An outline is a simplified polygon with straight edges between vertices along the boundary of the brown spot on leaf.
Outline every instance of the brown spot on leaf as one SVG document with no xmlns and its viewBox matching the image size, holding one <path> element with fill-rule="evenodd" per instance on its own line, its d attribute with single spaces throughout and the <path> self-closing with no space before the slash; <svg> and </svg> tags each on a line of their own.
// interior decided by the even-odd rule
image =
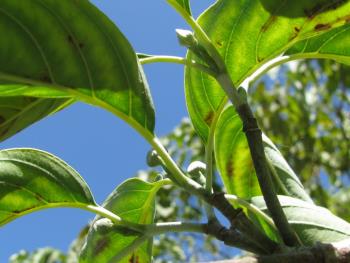
<svg viewBox="0 0 350 263">
<path fill-rule="evenodd" d="M 43 82 L 50 83 L 52 82 L 51 79 L 47 74 L 44 74 L 40 76 L 39 79 L 39 80 Z"/>
<path fill-rule="evenodd" d="M 234 170 L 233 161 L 231 160 L 229 160 L 226 165 L 226 172 L 229 177 L 232 177 L 233 175 Z"/>
<path fill-rule="evenodd" d="M 44 199 L 45 201 L 44 197 L 37 193 L 35 195 L 35 199 L 40 202 L 43 202 Z"/>
<path fill-rule="evenodd" d="M 0 116 L 0 124 L 4 123 L 6 120 L 3 116 Z"/>
<path fill-rule="evenodd" d="M 214 117 L 214 113 L 215 112 L 211 111 L 205 116 L 204 120 L 206 123 L 206 124 L 210 126 Z"/>
<path fill-rule="evenodd" d="M 28 103 L 33 103 L 38 99 L 34 97 L 25 97 L 24 99 L 26 104 L 27 103 L 30 104 Z"/>
<path fill-rule="evenodd" d="M 74 41 L 72 36 L 70 35 L 67 36 L 67 40 L 70 44 L 74 45 Z"/>
<path fill-rule="evenodd" d="M 334 10 L 338 8 L 340 6 L 347 2 L 347 0 L 338 0 L 336 1 L 331 1 L 331 2 L 327 8 L 325 9 L 328 10 Z"/>
<path fill-rule="evenodd" d="M 26 211 L 32 210 L 33 209 L 37 207 L 38 206 L 30 206 L 32 207 L 28 207 L 20 210 L 12 210 L 11 212 L 16 214 L 20 214 Z"/>
<path fill-rule="evenodd" d="M 139 258 L 137 255 L 135 258 L 135 254 L 131 254 L 133 255 L 129 258 L 129 263 L 139 263 L 140 261 L 139 262 Z"/>
<path fill-rule="evenodd" d="M 73 36 L 72 35 L 68 35 L 67 38 L 68 43 L 75 47 L 76 48 L 77 48 L 79 47 L 80 49 L 84 48 L 85 44 L 81 42 L 78 42 L 77 44 L 77 40 L 73 38 Z"/>
<path fill-rule="evenodd" d="M 267 31 L 276 20 L 278 18 L 275 16 L 270 16 L 269 18 L 261 28 L 261 32 L 263 32 Z"/>
<path fill-rule="evenodd" d="M 6 135 L 10 129 L 11 127 L 11 125 L 6 126 L 3 130 L 0 131 L 0 135 L 1 137 Z"/>
<path fill-rule="evenodd" d="M 319 3 L 317 4 L 313 7 L 309 9 L 305 9 L 304 12 L 306 16 L 310 19 L 312 19 L 317 15 L 321 13 L 326 12 L 330 10 L 334 10 L 336 9 L 347 1 L 348 0 L 338 0 L 336 1 L 330 1 L 326 2 L 323 4 Z"/>
<path fill-rule="evenodd" d="M 104 237 L 99 240 L 98 240 L 96 245 L 93 251 L 93 255 L 96 256 L 102 252 L 108 245 L 110 242 L 110 240 L 108 238 Z"/>
<path fill-rule="evenodd" d="M 294 31 L 292 35 L 289 39 L 289 41 L 291 41 L 297 37 L 298 37 L 300 30 L 300 28 L 296 26 L 294 27 Z"/>
<path fill-rule="evenodd" d="M 347 16 L 344 16 L 337 18 L 336 22 L 337 21 L 338 22 L 342 22 L 343 20 L 345 24 L 346 24 L 350 23 L 350 15 L 345 15 Z"/>
<path fill-rule="evenodd" d="M 317 24 L 314 29 L 317 31 L 319 31 L 326 30 L 331 28 L 331 25 L 329 24 Z"/>
<path fill-rule="evenodd" d="M 223 46 L 223 41 L 219 40 L 218 41 L 217 39 L 216 44 L 219 48 L 222 48 Z"/>
</svg>

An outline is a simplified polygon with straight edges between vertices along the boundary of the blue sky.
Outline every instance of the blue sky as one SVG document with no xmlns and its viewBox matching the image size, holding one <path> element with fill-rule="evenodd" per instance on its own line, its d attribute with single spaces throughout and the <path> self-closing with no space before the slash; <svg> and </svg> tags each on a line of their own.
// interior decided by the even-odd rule
<svg viewBox="0 0 350 263">
<path fill-rule="evenodd" d="M 112 190 L 125 179 L 134 175 L 138 170 L 146 167 L 145 160 L 145 155 L 149 148 L 146 142 L 126 124 L 109 113 L 87 105 L 78 103 L 66 109 L 37 123 L 4 142 L 1 143 L 1 148 L 30 147 L 46 150 L 60 157 L 74 167 L 82 175 L 89 185 L 97 201 L 101 203 Z M 132 0 L 122 1 L 94 0 L 93 2 L 116 23 L 138 52 L 184 56 L 185 50 L 177 44 L 174 28 L 187 28 L 181 18 L 166 4 L 165 0 L 151 1 Z M 22 249 L 32 250 L 36 248 L 49 246 L 66 250 L 71 242 L 86 223 L 95 216 L 90 213 L 73 209 L 50 209 L 28 215 L 16 220 L 0 229 L 0 262 L 7 262 L 10 255 Z M 145 69 L 150 85 L 156 108 L 156 131 L 160 136 L 167 133 L 187 114 L 183 91 L 183 68 L 179 65 L 158 65 L 147 65 Z M 213 0 L 193 0 L 194 13 L 198 14 L 213 2 Z"/>
</svg>

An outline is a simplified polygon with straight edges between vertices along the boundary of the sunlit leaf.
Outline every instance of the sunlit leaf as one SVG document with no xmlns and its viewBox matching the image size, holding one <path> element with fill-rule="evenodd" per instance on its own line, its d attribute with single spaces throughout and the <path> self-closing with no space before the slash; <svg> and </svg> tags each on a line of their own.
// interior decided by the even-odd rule
<svg viewBox="0 0 350 263">
<path fill-rule="evenodd" d="M 179 5 L 190 15 L 191 15 L 190 0 L 168 0 L 168 2 L 174 2 Z"/>
<path fill-rule="evenodd" d="M 83 208 L 89 205 L 94 205 L 95 203 L 91 193 L 87 185 L 76 171 L 64 162 L 56 157 L 48 153 L 33 149 L 10 149 L 8 150 L 0 150 L 0 226 L 21 216 L 37 210 L 55 207 L 74 207 Z"/>
<path fill-rule="evenodd" d="M 350 39 L 350 25 L 344 25 L 344 26 L 337 28 L 319 36 L 314 37 L 306 40 L 301 41 L 287 51 L 285 55 L 290 55 L 292 58 L 295 57 L 295 59 L 306 58 L 318 58 L 331 59 L 344 64 L 350 64 L 350 53 L 349 49 Z"/>
<path fill-rule="evenodd" d="M 0 30 L 3 36 L 0 42 L 0 97 L 9 96 L 15 96 L 17 100 L 13 107 L 0 107 L 0 114 L 2 122 L 7 124 L 0 139 L 4 139 L 33 122 L 49 114 L 59 107 L 66 100 L 43 102 L 41 98 L 23 99 L 17 97 L 24 96 L 46 98 L 71 98 L 79 100 L 107 109 L 120 117 L 139 130 L 153 132 L 154 126 L 154 111 L 146 80 L 136 55 L 128 41 L 111 21 L 88 1 L 52 0 L 36 0 L 20 1 L 2 0 L 0 11 Z M 29 111 L 34 117 L 28 118 Z"/>
<path fill-rule="evenodd" d="M 152 238 L 146 238 L 140 233 L 118 226 L 114 225 L 108 219 L 97 217 L 91 227 L 85 244 L 83 248 L 80 261 L 85 263 L 94 262 L 104 263 L 105 262 L 151 262 L 152 248 Z M 149 224 L 153 223 L 155 210 L 155 196 L 157 192 L 164 183 L 163 181 L 148 183 L 139 179 L 134 178 L 128 180 L 123 183 L 112 192 L 103 205 L 107 209 L 115 213 L 123 219 L 133 223 L 144 224 Z M 137 244 L 133 252 L 127 250 L 135 244 Z"/>
<path fill-rule="evenodd" d="M 317 242 L 323 242 L 327 243 L 341 241 L 350 237 L 350 224 L 334 215 L 327 209 L 293 198 L 285 196 L 279 196 L 280 202 L 288 220 L 305 245 L 311 245 Z M 267 212 L 266 206 L 262 197 L 254 197 L 251 202 L 264 211 Z"/>
<path fill-rule="evenodd" d="M 221 177 L 228 193 L 236 195 L 242 198 L 250 198 L 261 194 L 250 153 L 247 141 L 242 129 L 242 123 L 232 106 L 228 106 L 222 113 L 219 118 L 215 134 L 215 154 L 217 166 L 220 172 Z M 263 138 L 264 148 L 267 159 L 270 163 L 275 173 L 274 181 L 277 193 L 295 197 L 312 203 L 312 201 L 305 191 L 303 186 L 294 172 L 290 167 L 274 144 L 264 135 Z"/>
<path fill-rule="evenodd" d="M 294 44 L 303 39 L 316 36 L 347 23 L 350 9 L 349 1 L 298 1 L 256 0 L 241 0 L 237 1 L 225 0 L 219 0 L 199 17 L 198 21 L 210 38 L 222 56 L 226 64 L 235 85 L 238 86 L 249 76 L 266 62 L 271 59 L 278 56 Z M 202 138 L 206 140 L 211 123 L 216 113 L 225 101 L 225 94 L 213 78 L 195 69 L 187 67 L 185 81 L 186 100 L 190 116 L 195 127 Z M 189 52 L 188 59 L 198 59 Z"/>
<path fill-rule="evenodd" d="M 224 110 L 219 119 L 215 135 L 215 157 L 217 165 L 227 193 L 236 195 L 242 198 L 250 198 L 254 196 L 261 195 L 261 193 L 255 172 L 249 149 L 245 135 L 242 130 L 242 123 L 239 117 L 235 112 L 232 106 Z"/>
<path fill-rule="evenodd" d="M 39 99 L 31 97 L 0 97 L 0 141 L 4 140 L 9 137 L 10 137 L 28 126 L 50 114 L 52 114 L 61 109 L 67 106 L 73 102 L 73 100 L 61 99 Z"/>
</svg>

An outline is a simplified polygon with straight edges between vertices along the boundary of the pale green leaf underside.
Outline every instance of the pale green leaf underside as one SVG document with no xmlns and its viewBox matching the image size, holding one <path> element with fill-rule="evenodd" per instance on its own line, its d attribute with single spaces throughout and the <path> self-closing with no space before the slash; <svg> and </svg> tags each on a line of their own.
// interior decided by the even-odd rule
<svg viewBox="0 0 350 263">
<path fill-rule="evenodd" d="M 226 189 L 227 193 L 236 195 L 242 198 L 250 198 L 254 196 L 261 195 L 261 193 L 258 182 L 256 177 L 254 168 L 246 138 L 242 130 L 242 123 L 239 117 L 235 112 L 232 106 L 231 106 L 224 110 L 219 119 L 215 134 L 214 149 L 217 166 Z"/>
<path fill-rule="evenodd" d="M 0 151 L 0 226 L 21 216 L 37 210 L 55 207 L 73 207 L 84 208 L 90 205 L 95 205 L 93 197 L 87 185 L 76 171 L 67 164 L 58 158 L 48 153 L 33 149 L 12 149 Z"/>
<path fill-rule="evenodd" d="M 31 97 L 26 97 L 23 96 L 19 97 L 0 97 L 0 141 L 4 140 L 48 115 L 53 113 L 71 104 L 74 100 L 64 99 L 39 99 Z"/>
<path fill-rule="evenodd" d="M 198 21 L 210 38 L 226 62 L 230 75 L 237 86 L 267 61 L 281 54 L 298 41 L 324 33 L 349 21 L 350 3 L 346 1 L 298 1 L 256 0 L 240 0 L 236 1 L 226 0 L 218 0 L 214 5 L 201 15 Z M 207 139 L 209 128 L 215 114 L 225 100 L 225 94 L 213 78 L 195 69 L 186 67 L 185 86 L 186 100 L 190 116 L 197 131 L 203 139 Z M 196 59 L 193 55 L 189 53 L 189 59 Z"/>
<path fill-rule="evenodd" d="M 295 230 L 305 245 L 311 245 L 316 243 L 314 242 L 324 242 L 326 243 L 335 242 L 350 238 L 350 224 L 340 218 L 335 216 L 327 209 L 293 198 L 285 196 L 279 196 L 279 199 L 285 213 L 289 222 Z M 267 212 L 263 197 L 254 197 L 251 202 L 263 211 Z"/>
<path fill-rule="evenodd" d="M 103 14 L 88 1 L 52 0 L 34 0 L 22 1 L 2 0 L 0 10 L 0 32 L 7 37 L 0 40 L 0 96 L 15 96 L 19 100 L 17 96 L 26 96 L 48 98 L 60 98 L 65 97 L 81 100 L 108 109 L 133 125 L 137 125 L 152 132 L 154 128 L 154 111 L 147 84 L 136 55 L 129 43 L 115 25 Z M 41 99 L 31 99 L 30 103 L 20 101 L 15 104 L 18 116 L 14 117 L 16 113 L 12 113 L 6 108 L 0 112 L 3 122 L 11 118 L 23 118 L 20 112 L 34 103 L 40 103 Z M 46 109 L 42 106 L 39 110 L 43 111 L 40 118 L 50 113 L 66 100 L 50 100 Z M 21 122 L 20 129 L 25 128 L 30 122 Z M 29 84 L 20 88 L 15 84 Z M 12 134 L 6 132 L 2 138 Z M 9 92 L 12 88 L 16 91 Z M 40 90 L 35 86 L 41 86 Z"/>
<path fill-rule="evenodd" d="M 184 9 L 184 11 L 185 9 L 187 13 L 191 15 L 191 11 L 190 4 L 189 0 L 176 0 L 176 2 L 178 2 Z"/>
<path fill-rule="evenodd" d="M 228 106 L 222 113 L 219 118 L 215 132 L 215 156 L 218 169 L 225 186 L 228 193 L 236 195 L 242 198 L 250 198 L 261 194 L 258 182 L 256 176 L 247 141 L 242 129 L 242 122 L 232 106 Z M 263 140 L 265 153 L 268 160 L 276 173 L 277 178 L 273 178 L 278 193 L 295 197 L 312 203 L 312 201 L 305 191 L 300 181 L 274 144 L 264 135 Z M 285 189 L 281 189 L 282 184 Z"/>
<path fill-rule="evenodd" d="M 127 231 L 112 225 L 105 219 L 97 217 L 89 232 L 88 237 L 83 249 L 80 260 L 85 263 L 92 262 L 98 262 L 102 263 L 106 262 L 133 262 L 132 259 L 136 260 L 136 262 L 151 262 L 152 248 L 152 239 L 149 239 L 136 249 L 133 254 L 123 254 L 133 243 L 143 239 L 144 237 L 138 233 Z M 155 196 L 160 187 L 164 184 L 162 181 L 151 183 L 145 182 L 139 179 L 134 178 L 126 181 L 119 186 L 112 192 L 103 205 L 107 209 L 121 217 L 121 218 L 130 222 L 141 224 L 149 224 L 153 223 L 155 210 Z M 122 258 L 119 258 L 120 255 L 124 255 Z"/>
<path fill-rule="evenodd" d="M 350 25 L 344 25 L 344 26 L 337 28 L 319 36 L 302 41 L 298 43 L 288 50 L 286 54 L 296 59 L 301 58 L 318 58 L 331 59 L 344 64 L 350 64 L 350 48 L 349 50 L 350 42 Z"/>
<path fill-rule="evenodd" d="M 171 5 L 175 5 L 180 7 L 182 9 L 188 14 L 191 16 L 192 15 L 191 12 L 190 4 L 190 0 L 167 0 Z"/>
</svg>

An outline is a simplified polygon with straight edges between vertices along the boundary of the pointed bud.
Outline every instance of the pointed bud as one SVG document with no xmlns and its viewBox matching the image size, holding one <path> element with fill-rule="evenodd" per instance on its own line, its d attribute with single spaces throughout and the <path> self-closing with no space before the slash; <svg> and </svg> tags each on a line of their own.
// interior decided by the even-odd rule
<svg viewBox="0 0 350 263">
<path fill-rule="evenodd" d="M 194 32 L 188 31 L 190 30 L 176 29 L 176 32 L 178 40 L 180 44 L 180 45 L 184 46 L 188 48 L 194 48 L 198 46 L 198 42 L 195 37 L 193 33 Z"/>
</svg>

